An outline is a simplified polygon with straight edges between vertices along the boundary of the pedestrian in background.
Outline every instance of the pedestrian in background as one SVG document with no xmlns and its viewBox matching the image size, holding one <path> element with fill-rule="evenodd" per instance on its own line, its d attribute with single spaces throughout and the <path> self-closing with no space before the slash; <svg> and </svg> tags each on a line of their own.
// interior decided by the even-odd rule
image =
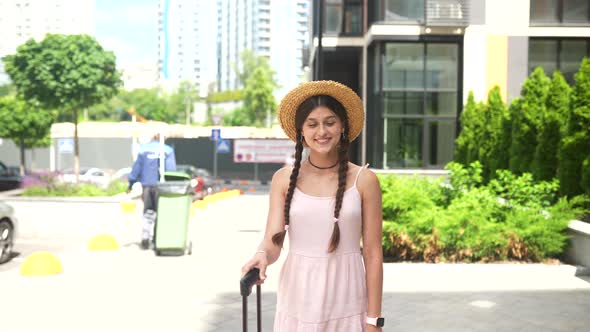
<svg viewBox="0 0 590 332">
<path fill-rule="evenodd" d="M 150 142 L 140 145 L 137 158 L 132 167 L 132 170 L 128 178 L 129 182 L 128 193 L 135 182 L 141 183 L 143 191 L 142 196 L 143 206 L 141 248 L 147 250 L 153 238 L 153 230 L 157 215 L 158 190 L 157 187 L 160 177 L 160 163 L 164 161 L 164 167 L 165 171 L 172 171 L 176 170 L 175 152 L 169 145 L 164 144 L 163 139 L 160 142 L 160 134 L 155 134 Z"/>
<path fill-rule="evenodd" d="M 281 125 L 288 137 L 296 142 L 294 167 L 284 167 L 274 174 L 271 185 L 270 204 L 265 234 L 257 252 L 242 268 L 243 275 L 254 267 L 260 268 L 260 284 L 265 280 L 267 267 L 279 258 L 285 236 L 289 237 L 289 252 L 281 270 L 277 293 L 277 305 L 274 324 L 274 332 L 315 331 L 381 331 L 384 321 L 381 315 L 383 272 L 381 191 L 377 176 L 366 168 L 349 162 L 348 152 L 349 144 L 361 133 L 364 123 L 363 101 L 351 89 L 339 83 L 330 81 L 315 81 L 303 84 L 288 93 L 279 106 L 278 114 Z M 309 155 L 302 161 L 303 147 L 309 148 Z"/>
</svg>

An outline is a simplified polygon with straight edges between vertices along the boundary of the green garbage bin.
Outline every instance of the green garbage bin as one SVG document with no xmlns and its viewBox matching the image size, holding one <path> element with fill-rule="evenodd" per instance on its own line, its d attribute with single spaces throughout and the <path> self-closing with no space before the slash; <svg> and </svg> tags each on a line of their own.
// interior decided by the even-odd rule
<svg viewBox="0 0 590 332">
<path fill-rule="evenodd" d="M 188 226 L 190 206 L 192 201 L 191 196 L 192 190 L 190 182 L 190 176 L 182 172 L 165 172 L 165 182 L 158 183 L 158 196 L 157 219 L 155 227 L 155 251 L 156 255 L 176 255 L 191 254 L 192 248 L 192 244 L 188 238 Z"/>
</svg>

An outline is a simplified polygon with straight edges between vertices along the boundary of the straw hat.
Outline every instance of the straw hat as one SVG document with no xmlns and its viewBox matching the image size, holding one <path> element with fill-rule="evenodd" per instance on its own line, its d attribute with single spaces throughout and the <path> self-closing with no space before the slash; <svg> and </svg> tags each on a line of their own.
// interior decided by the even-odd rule
<svg viewBox="0 0 590 332">
<path fill-rule="evenodd" d="M 328 95 L 334 98 L 342 104 L 347 113 L 349 126 L 349 138 L 351 142 L 359 135 L 363 128 L 364 124 L 364 113 L 363 104 L 359 96 L 350 88 L 340 83 L 333 81 L 311 81 L 300 85 L 292 90 L 284 97 L 279 106 L 278 111 L 278 115 L 281 126 L 286 134 L 291 140 L 296 141 L 297 131 L 295 125 L 295 114 L 300 105 L 308 98 L 317 95 Z"/>
</svg>

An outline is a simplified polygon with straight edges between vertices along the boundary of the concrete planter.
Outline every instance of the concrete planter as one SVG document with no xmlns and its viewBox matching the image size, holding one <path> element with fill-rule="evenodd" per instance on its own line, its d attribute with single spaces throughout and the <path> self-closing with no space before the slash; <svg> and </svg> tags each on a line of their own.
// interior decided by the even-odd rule
<svg viewBox="0 0 590 332">
<path fill-rule="evenodd" d="M 572 220 L 569 224 L 567 234 L 570 238 L 570 242 L 565 254 L 568 262 L 569 263 L 577 265 L 581 265 L 587 268 L 590 268 L 590 224 L 576 220 Z"/>
</svg>

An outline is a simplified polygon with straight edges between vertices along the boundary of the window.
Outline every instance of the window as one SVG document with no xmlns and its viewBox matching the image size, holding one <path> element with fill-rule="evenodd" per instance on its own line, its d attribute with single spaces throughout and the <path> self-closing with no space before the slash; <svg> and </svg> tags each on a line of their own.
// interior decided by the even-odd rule
<svg viewBox="0 0 590 332">
<path fill-rule="evenodd" d="M 362 8 L 362 2 L 358 0 L 325 0 L 323 31 L 324 33 L 342 35 L 358 35 L 362 34 L 362 19 L 363 15 Z"/>
<path fill-rule="evenodd" d="M 555 70 L 560 70 L 570 85 L 574 82 L 574 75 L 578 70 L 582 60 L 586 56 L 590 56 L 590 39 L 576 38 L 531 38 L 529 41 L 529 75 L 537 67 L 542 67 L 547 75 L 551 76 Z"/>
<path fill-rule="evenodd" d="M 456 130 L 456 121 L 459 109 L 460 92 L 459 61 L 460 48 L 458 43 L 452 42 L 388 42 L 383 44 L 382 51 L 375 51 L 374 70 L 370 71 L 375 77 L 373 85 L 377 90 L 373 97 L 379 99 L 370 105 L 381 117 L 376 119 L 373 126 L 382 126 L 383 134 L 383 148 L 381 152 L 373 150 L 376 155 L 382 153 L 382 159 L 370 155 L 369 160 L 377 161 L 377 165 L 382 164 L 382 168 L 395 168 L 416 167 L 439 168 L 452 160 Z M 381 58 L 384 62 L 379 64 Z M 381 132 L 380 128 L 375 130 Z M 382 52 L 382 56 L 377 55 Z"/>
<path fill-rule="evenodd" d="M 590 25 L 590 4 L 588 0 L 531 0 L 530 7 L 530 21 L 531 25 Z"/>
<path fill-rule="evenodd" d="M 385 21 L 424 21 L 424 0 L 387 0 L 385 4 Z"/>
</svg>

